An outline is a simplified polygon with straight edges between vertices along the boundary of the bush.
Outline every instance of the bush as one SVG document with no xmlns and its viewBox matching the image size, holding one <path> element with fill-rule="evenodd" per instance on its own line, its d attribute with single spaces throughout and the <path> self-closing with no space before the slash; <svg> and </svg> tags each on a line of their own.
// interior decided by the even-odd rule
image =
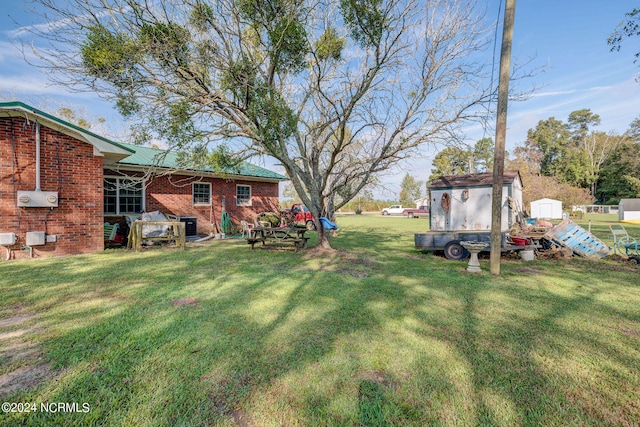
<svg viewBox="0 0 640 427">
<path fill-rule="evenodd" d="M 257 215 L 257 220 L 260 221 L 267 222 L 273 227 L 278 227 L 280 224 L 280 217 L 277 213 L 273 212 L 264 212 Z"/>
<path fill-rule="evenodd" d="M 580 220 L 582 220 L 584 214 L 582 210 L 572 210 L 570 214 L 570 217 L 576 218 Z"/>
</svg>

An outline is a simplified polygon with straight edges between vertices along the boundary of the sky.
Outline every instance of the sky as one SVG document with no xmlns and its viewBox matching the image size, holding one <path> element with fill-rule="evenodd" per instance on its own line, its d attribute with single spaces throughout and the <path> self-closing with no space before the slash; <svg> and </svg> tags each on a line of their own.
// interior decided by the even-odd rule
<svg viewBox="0 0 640 427">
<path fill-rule="evenodd" d="M 539 89 L 527 101 L 509 103 L 507 118 L 507 151 L 525 141 L 528 130 L 534 128 L 539 121 L 552 117 L 565 122 L 571 112 L 586 108 L 601 116 L 601 124 L 597 130 L 624 133 L 634 119 L 640 117 L 640 62 L 634 64 L 634 53 L 640 51 L 640 37 L 624 40 L 620 52 L 611 52 L 606 40 L 629 11 L 640 6 L 639 0 L 518 0 L 516 5 L 512 55 L 512 63 L 532 60 L 528 67 L 541 69 L 523 87 L 534 85 Z M 112 138 L 119 133 L 124 134 L 125 125 L 111 105 L 99 99 L 95 94 L 73 93 L 65 88 L 50 85 L 46 76 L 38 68 L 28 65 L 22 58 L 14 41 L 14 35 L 21 27 L 40 23 L 39 16 L 28 13 L 23 0 L 3 0 L 0 15 L 0 101 L 22 101 L 39 109 L 51 105 L 49 113 L 55 113 L 60 104 L 74 107 L 89 119 L 104 117 Z M 393 200 L 400 190 L 400 183 L 405 173 L 410 173 L 418 180 L 425 181 L 429 178 L 434 151 L 426 150 L 422 156 L 417 156 L 381 179 L 386 189 L 376 192 L 378 198 Z M 475 128 L 467 128 L 467 139 L 470 146 L 483 137 L 496 138 L 494 133 Z M 486 4 L 488 16 L 497 19 L 500 0 L 478 0 L 478 4 Z M 283 172 L 268 162 L 264 165 L 276 171 Z M 98 133 L 100 128 L 91 128 Z"/>
</svg>

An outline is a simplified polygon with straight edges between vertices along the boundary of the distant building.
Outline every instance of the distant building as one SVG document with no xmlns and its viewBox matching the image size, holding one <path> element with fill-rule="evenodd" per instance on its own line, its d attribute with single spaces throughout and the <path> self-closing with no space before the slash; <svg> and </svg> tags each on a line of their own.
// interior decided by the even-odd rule
<svg viewBox="0 0 640 427">
<path fill-rule="evenodd" d="M 621 199 L 619 203 L 618 216 L 619 221 L 627 220 L 640 220 L 640 198 L 636 198 L 634 199 Z"/>
<path fill-rule="evenodd" d="M 545 219 L 563 219 L 562 202 L 558 200 L 546 198 L 537 200 L 530 202 L 530 215 L 532 218 Z"/>
<path fill-rule="evenodd" d="M 414 199 L 415 206 L 416 204 L 416 209 L 418 209 L 422 206 L 430 207 L 429 200 L 429 196 L 426 196 L 415 200 Z"/>
</svg>

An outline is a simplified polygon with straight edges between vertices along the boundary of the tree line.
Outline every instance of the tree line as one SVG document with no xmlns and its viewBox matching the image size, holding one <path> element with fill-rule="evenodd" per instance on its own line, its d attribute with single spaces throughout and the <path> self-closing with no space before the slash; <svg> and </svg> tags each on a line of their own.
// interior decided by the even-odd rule
<svg viewBox="0 0 640 427">
<path fill-rule="evenodd" d="M 542 188 L 547 188 L 549 184 L 566 187 L 567 191 L 585 190 L 585 202 L 614 205 L 622 198 L 631 198 L 640 197 L 640 149 L 640 118 L 635 119 L 624 134 L 620 135 L 613 132 L 605 132 L 592 129 L 600 124 L 600 117 L 586 108 L 572 112 L 565 123 L 553 117 L 539 121 L 536 128 L 528 130 L 527 139 L 514 150 L 511 164 L 533 177 L 541 177 L 540 181 L 553 179 L 553 183 L 548 183 Z"/>
<path fill-rule="evenodd" d="M 523 200 L 526 207 L 533 200 L 546 197 L 561 200 L 566 206 L 597 203 L 612 205 L 618 204 L 621 198 L 640 198 L 640 118 L 635 119 L 623 135 L 595 130 L 601 123 L 600 116 L 589 109 L 582 109 L 571 112 L 565 122 L 554 117 L 539 121 L 535 128 L 529 130 L 525 141 L 515 147 L 512 153 L 506 153 L 506 168 L 520 170 L 524 185 Z M 440 176 L 492 171 L 494 144 L 492 138 L 482 138 L 472 147 L 451 146 L 439 151 L 432 161 L 431 175 L 425 187 L 410 174 L 406 174 L 400 186 L 399 201 L 408 205 L 426 193 L 430 182 Z"/>
</svg>

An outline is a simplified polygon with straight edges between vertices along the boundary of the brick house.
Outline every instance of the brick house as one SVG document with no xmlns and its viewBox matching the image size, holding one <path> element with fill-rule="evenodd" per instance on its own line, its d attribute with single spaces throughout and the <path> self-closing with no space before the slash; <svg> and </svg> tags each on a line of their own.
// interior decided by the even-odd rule
<svg viewBox="0 0 640 427">
<path fill-rule="evenodd" d="M 146 147 L 114 142 L 58 118 L 19 102 L 0 103 L 0 246 L 1 259 L 88 253 L 102 250 L 104 246 L 104 219 L 112 221 L 144 212 L 155 211 L 192 219 L 199 234 L 209 234 L 214 218 L 219 224 L 223 203 L 234 224 L 244 219 L 253 220 L 259 212 L 278 210 L 278 183 L 287 177 L 245 162 L 234 169 L 220 173 L 205 169 L 191 170 L 179 167 L 176 154 Z"/>
</svg>

